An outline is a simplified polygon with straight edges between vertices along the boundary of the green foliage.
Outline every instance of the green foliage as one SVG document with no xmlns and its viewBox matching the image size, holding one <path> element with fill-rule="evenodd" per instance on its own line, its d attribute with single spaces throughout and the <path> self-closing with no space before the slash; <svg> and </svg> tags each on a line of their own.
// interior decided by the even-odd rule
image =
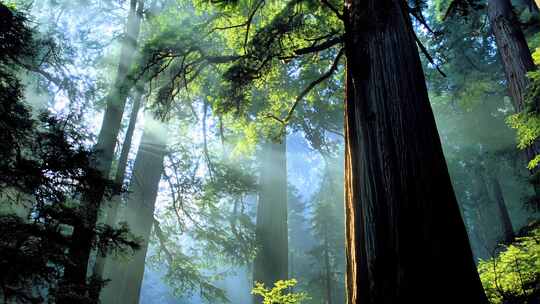
<svg viewBox="0 0 540 304">
<path fill-rule="evenodd" d="M 271 289 L 266 288 L 263 283 L 256 282 L 255 287 L 252 291 L 252 294 L 261 296 L 263 299 L 263 304 L 298 304 L 305 300 L 309 299 L 308 295 L 303 292 L 297 293 L 291 292 L 287 291 L 298 283 L 294 278 L 289 280 L 280 280 L 274 283 L 274 287 Z"/>
<path fill-rule="evenodd" d="M 527 105 L 531 108 L 530 111 L 538 111 L 537 108 L 540 103 L 540 69 L 533 70 L 528 73 L 528 77 L 530 78 L 530 82 L 526 98 Z M 532 55 L 534 61 L 536 65 L 540 65 L 540 48 L 537 48 Z"/>
<path fill-rule="evenodd" d="M 5 1 L 7 2 L 3 4 L 8 8 L 12 10 L 15 10 L 16 8 L 16 3 L 9 1 Z M 1 5 L 1 1 L 0 3 Z"/>
<path fill-rule="evenodd" d="M 518 141 L 517 146 L 520 149 L 525 149 L 534 143 L 534 142 L 540 135 L 540 118 L 532 113 L 519 113 L 511 115 L 507 118 L 507 122 L 509 126 L 517 131 L 517 137 Z"/>
<path fill-rule="evenodd" d="M 495 304 L 504 303 L 534 303 L 540 296 L 540 227 L 538 227 L 525 236 L 517 238 L 517 241 L 507 247 L 494 258 L 480 262 L 478 268 L 483 285 L 490 302 Z"/>
<path fill-rule="evenodd" d="M 526 149 L 536 142 L 540 136 L 540 117 L 538 107 L 540 103 L 540 70 L 537 69 L 528 73 L 530 80 L 527 95 L 525 99 L 525 110 L 520 113 L 517 113 L 508 117 L 507 122 L 510 127 L 516 130 L 517 134 L 517 147 L 520 149 Z M 540 155 L 536 155 L 532 160 L 530 160 L 527 167 L 531 170 L 537 167 L 540 162 Z M 540 47 L 533 54 L 533 58 L 536 64 L 540 64 Z"/>
</svg>

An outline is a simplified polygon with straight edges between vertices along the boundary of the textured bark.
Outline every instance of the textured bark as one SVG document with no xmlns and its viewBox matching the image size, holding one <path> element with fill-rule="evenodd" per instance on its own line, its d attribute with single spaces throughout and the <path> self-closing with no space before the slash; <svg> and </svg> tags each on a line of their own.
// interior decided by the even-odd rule
<svg viewBox="0 0 540 304">
<path fill-rule="evenodd" d="M 143 7 L 143 0 L 131 0 L 129 14 L 126 27 L 126 36 L 122 44 L 119 67 L 114 84 L 107 98 L 107 106 L 95 149 L 98 153 L 93 165 L 104 176 L 109 176 L 113 158 L 126 100 L 129 92 L 131 81 L 127 81 L 127 74 L 132 64 L 139 34 Z M 74 226 L 72 237 L 73 241 L 69 251 L 69 257 L 73 264 L 66 267 L 63 280 L 65 284 L 74 284 L 82 286 L 86 282 L 91 246 L 100 206 L 105 190 L 101 186 L 89 193 L 85 193 L 81 201 L 80 211 L 83 217 L 79 225 Z"/>
<path fill-rule="evenodd" d="M 520 27 L 519 22 L 512 9 L 511 1 L 507 0 L 488 0 L 488 12 L 490 24 L 496 39 L 496 43 L 502 60 L 508 84 L 509 93 L 512 98 L 516 112 L 524 111 L 526 90 L 529 84 L 529 80 L 526 75 L 529 71 L 534 70 L 535 66 L 524 35 Z"/>
<path fill-rule="evenodd" d="M 511 0 L 488 0 L 488 15 L 492 30 L 494 34 L 498 50 L 502 60 L 508 87 L 509 94 L 512 99 L 515 111 L 519 113 L 526 109 L 525 97 L 527 93 L 527 88 L 530 82 L 527 73 L 535 69 L 535 66 L 523 32 L 512 8 Z M 540 153 L 540 144 L 537 140 L 529 149 L 526 149 L 526 158 L 529 162 L 534 156 Z M 540 105 L 532 105 L 534 109 L 538 109 Z"/>
<path fill-rule="evenodd" d="M 138 304 L 144 272 L 147 249 L 154 217 L 155 202 L 163 169 L 163 162 L 166 151 L 166 141 L 167 135 L 165 127 L 155 124 L 146 123 L 145 127 L 134 165 L 133 173 L 130 184 L 126 211 L 126 220 L 132 233 L 138 237 L 142 238 L 143 242 L 140 250 L 136 251 L 132 259 L 125 263 L 117 262 L 122 264 L 111 267 L 113 271 L 107 274 L 111 280 L 109 285 L 105 287 L 102 296 L 102 302 L 108 304 Z"/>
<path fill-rule="evenodd" d="M 347 70 L 347 84 L 345 118 L 346 142 L 345 165 L 347 284 L 348 304 L 443 303 L 488 303 L 475 267 L 467 235 L 454 194 L 429 101 L 424 77 L 405 1 L 397 0 L 346 0 L 345 15 Z"/>
<path fill-rule="evenodd" d="M 119 158 L 114 180 L 116 184 L 120 185 L 124 183 L 129 154 L 137 120 L 138 114 L 140 109 L 143 92 L 138 90 L 133 98 L 133 103 L 129 121 Z M 106 219 L 105 224 L 112 227 L 116 224 L 117 215 L 121 199 L 120 195 L 115 195 L 108 203 L 111 205 L 106 208 Z M 103 272 L 107 258 L 104 252 L 98 252 L 94 266 L 93 275 L 98 278 L 103 278 Z"/>
<path fill-rule="evenodd" d="M 286 280 L 288 277 L 288 242 L 287 209 L 287 183 L 286 160 L 286 146 L 285 139 L 280 143 L 275 143 L 269 142 L 265 143 L 262 150 L 260 159 L 261 163 L 259 197 L 258 204 L 256 230 L 256 236 L 259 248 L 254 262 L 253 281 L 263 283 L 268 287 L 272 287 L 274 283 L 279 280 Z M 259 304 L 260 298 L 254 296 L 254 302 Z"/>
<path fill-rule="evenodd" d="M 505 202 L 500 183 L 497 177 L 491 176 L 491 181 L 495 202 L 497 206 L 498 212 L 503 233 L 503 239 L 505 243 L 511 243 L 514 239 L 514 233 L 512 224 L 510 216 Z"/>
</svg>

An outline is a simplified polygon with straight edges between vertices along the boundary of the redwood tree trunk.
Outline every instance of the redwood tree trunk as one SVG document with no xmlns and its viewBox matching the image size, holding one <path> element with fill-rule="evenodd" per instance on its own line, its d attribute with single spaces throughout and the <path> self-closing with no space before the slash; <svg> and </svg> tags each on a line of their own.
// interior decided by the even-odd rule
<svg viewBox="0 0 540 304">
<path fill-rule="evenodd" d="M 527 88 L 530 82 L 527 73 L 535 69 L 535 65 L 519 22 L 512 8 L 511 0 L 488 0 L 488 15 L 492 30 L 494 34 L 498 50 L 502 60 L 510 96 L 512 99 L 515 110 L 518 113 L 526 110 L 525 97 L 527 93 Z M 537 141 L 530 148 L 526 150 L 526 155 L 527 161 L 531 160 L 536 155 L 540 153 L 540 145 Z M 532 105 L 533 109 L 537 109 L 540 105 Z"/>
<path fill-rule="evenodd" d="M 143 92 L 138 90 L 133 98 L 133 103 L 128 126 L 126 130 L 125 139 L 122 146 L 114 180 L 116 184 L 121 185 L 124 183 L 129 154 L 137 120 L 138 114 L 140 109 Z M 116 223 L 117 215 L 121 199 L 120 195 L 116 195 L 108 202 L 111 206 L 107 206 L 105 223 L 113 228 Z M 94 266 L 93 275 L 98 278 L 102 278 L 105 265 L 107 258 L 104 252 L 98 252 Z"/>
<path fill-rule="evenodd" d="M 482 159 L 478 158 L 476 161 L 476 165 L 470 169 L 474 173 L 474 177 L 472 193 L 472 200 L 474 201 L 475 229 L 477 231 L 479 242 L 477 243 L 480 250 L 478 254 L 483 260 L 492 257 L 494 250 L 498 243 L 497 239 L 492 236 L 490 227 L 497 224 L 497 221 L 493 222 L 493 220 L 496 216 L 496 212 L 494 212 L 493 206 L 489 190 L 488 184 L 485 177 L 485 170 L 482 164 Z"/>
<path fill-rule="evenodd" d="M 166 152 L 166 143 L 167 133 L 166 128 L 157 123 L 145 122 L 145 127 L 134 165 L 133 172 L 130 183 L 126 212 L 126 220 L 132 233 L 143 240 L 140 250 L 136 251 L 132 259 L 124 264 L 113 267 L 114 271 L 110 275 L 111 283 L 103 289 L 102 302 L 109 304 L 138 304 L 140 295 L 145 266 L 145 261 L 154 215 L 155 203 L 163 169 L 163 163 Z M 120 260 L 115 263 L 122 263 Z"/>
<path fill-rule="evenodd" d="M 266 287 L 273 287 L 274 282 L 288 279 L 288 242 L 287 209 L 287 183 L 286 160 L 286 148 L 285 137 L 281 143 L 275 143 L 269 142 L 265 143 L 261 152 L 261 165 L 256 230 L 256 236 L 258 244 L 258 251 L 254 262 L 253 281 L 256 282 L 264 283 Z M 260 302 L 260 298 L 254 296 L 254 303 Z"/>
<path fill-rule="evenodd" d="M 504 242 L 509 243 L 514 240 L 514 234 L 513 227 L 509 213 L 505 202 L 500 183 L 497 177 L 491 176 L 491 181 L 495 202 L 497 206 L 499 216 L 502 228 Z"/>
<path fill-rule="evenodd" d="M 325 293 L 326 299 L 325 304 L 332 304 L 332 275 L 332 271 L 330 263 L 329 249 L 328 230 L 329 228 L 327 223 L 325 223 L 324 226 L 324 258 L 325 286 Z"/>
<path fill-rule="evenodd" d="M 144 0 L 131 0 L 129 14 L 126 27 L 126 36 L 122 44 L 119 66 L 115 82 L 107 98 L 107 105 L 97 143 L 95 149 L 98 153 L 93 165 L 103 176 L 109 176 L 113 158 L 126 100 L 131 87 L 127 78 L 128 71 L 132 65 L 140 29 Z M 105 191 L 101 186 L 89 193 L 85 193 L 81 201 L 80 211 L 82 219 L 79 225 L 74 226 L 69 254 L 72 265 L 66 266 L 63 281 L 64 286 L 70 285 L 78 289 L 86 283 L 89 259 L 92 248 L 92 241 L 100 207 Z M 71 303 L 71 299 L 64 299 L 59 303 Z M 81 295 L 84 291 L 74 291 Z"/>
<path fill-rule="evenodd" d="M 347 263 L 348 304 L 443 303 L 488 303 L 475 267 L 467 235 L 453 190 L 429 101 L 424 77 L 405 1 L 397 0 L 346 0 L 345 15 L 347 70 L 347 84 L 345 118 L 346 142 L 345 171 Z"/>
</svg>

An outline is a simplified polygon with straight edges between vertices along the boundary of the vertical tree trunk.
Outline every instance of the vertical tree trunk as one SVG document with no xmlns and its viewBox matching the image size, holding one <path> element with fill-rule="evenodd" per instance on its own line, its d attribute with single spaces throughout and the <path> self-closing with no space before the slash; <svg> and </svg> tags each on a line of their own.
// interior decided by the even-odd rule
<svg viewBox="0 0 540 304">
<path fill-rule="evenodd" d="M 131 85 L 127 78 L 128 71 L 132 64 L 139 34 L 144 0 L 131 0 L 129 14 L 126 27 L 126 36 L 122 44 L 119 66 L 115 82 L 107 98 L 107 106 L 95 149 L 98 153 L 93 165 L 103 176 L 108 176 L 112 163 L 117 138 L 120 128 L 125 104 Z M 71 285 L 72 287 L 83 286 L 86 282 L 88 263 L 91 251 L 91 246 L 100 206 L 105 189 L 98 188 L 89 193 L 85 193 L 81 201 L 80 213 L 83 217 L 79 225 L 75 225 L 72 236 L 73 241 L 69 251 L 69 258 L 73 264 L 66 267 L 63 280 L 65 285 Z M 67 304 L 73 300 L 65 299 Z M 80 294 L 85 292 L 81 290 L 76 292 Z M 64 300 L 59 300 L 62 304 Z"/>
<path fill-rule="evenodd" d="M 474 176 L 473 179 L 472 199 L 473 203 L 473 211 L 475 224 L 474 224 L 478 239 L 478 256 L 484 259 L 492 257 L 497 243 L 497 241 L 490 232 L 493 230 L 488 228 L 494 225 L 493 218 L 495 217 L 491 203 L 489 188 L 485 178 L 484 167 L 479 164 L 483 161 L 479 157 L 476 161 L 476 165 L 471 170 Z"/>
<path fill-rule="evenodd" d="M 253 281 L 263 283 L 268 287 L 272 287 L 274 283 L 279 280 L 286 280 L 288 277 L 288 237 L 287 214 L 287 183 L 286 160 L 286 138 L 280 143 L 269 142 L 265 143 L 261 152 L 261 161 L 258 208 L 257 212 L 256 235 L 259 248 L 254 262 Z M 254 297 L 254 302 L 259 304 L 260 298 Z"/>
<path fill-rule="evenodd" d="M 133 103 L 128 126 L 126 130 L 125 139 L 123 143 L 114 180 L 116 184 L 121 185 L 123 184 L 125 177 L 129 154 L 137 120 L 138 114 L 140 109 L 143 92 L 138 90 L 133 98 Z M 120 195 L 116 195 L 108 202 L 111 206 L 107 206 L 106 213 L 106 225 L 113 227 L 116 223 L 117 215 L 121 199 Z M 105 265 L 107 260 L 106 253 L 102 252 L 98 252 L 94 266 L 93 274 L 97 278 L 102 278 Z"/>
<path fill-rule="evenodd" d="M 488 0 L 488 15 L 492 30 L 494 34 L 499 53 L 502 60 L 510 96 L 512 99 L 515 111 L 518 113 L 526 110 L 525 98 L 530 81 L 527 76 L 528 72 L 534 70 L 535 66 L 523 32 L 512 8 L 511 0 Z M 536 141 L 532 146 L 525 151 L 527 161 L 533 159 L 536 155 L 540 153 L 540 144 Z M 531 105 L 534 109 L 538 109 L 539 105 Z"/>
<path fill-rule="evenodd" d="M 347 85 L 345 113 L 346 147 L 345 174 L 347 262 L 348 304 L 443 303 L 487 303 L 473 260 L 468 239 L 452 187 L 429 101 L 424 77 L 405 0 L 347 0 L 345 4 L 346 53 L 347 57 Z"/>
<path fill-rule="evenodd" d="M 481 160 L 479 160 L 475 170 L 478 181 L 477 182 L 477 194 L 476 199 L 478 207 L 477 212 L 479 223 L 481 230 L 482 243 L 488 254 L 483 258 L 490 258 L 494 256 L 497 251 L 497 246 L 500 242 L 500 238 L 496 230 L 490 229 L 492 227 L 500 227 L 503 232 L 504 230 L 504 224 L 501 220 L 497 199 L 492 197 L 496 195 L 490 190 L 493 190 L 493 186 L 490 182 L 490 178 L 486 177 L 486 172 L 485 167 L 481 164 Z"/>
<path fill-rule="evenodd" d="M 514 239 L 514 233 L 512 224 L 510 216 L 505 202 L 500 183 L 497 177 L 493 176 L 491 178 L 490 177 L 494 196 L 498 211 L 503 232 L 503 238 L 505 243 L 511 243 Z"/>
<path fill-rule="evenodd" d="M 103 289 L 102 302 L 109 304 L 138 304 L 140 295 L 145 266 L 145 261 L 154 215 L 155 202 L 163 169 L 163 162 L 166 152 L 166 142 L 167 134 L 166 127 L 155 121 L 146 121 L 143 134 L 136 158 L 130 184 L 126 211 L 126 220 L 132 233 L 136 236 L 142 238 L 143 242 L 140 250 L 136 251 L 132 259 L 126 263 L 112 268 L 110 284 Z"/>
<path fill-rule="evenodd" d="M 325 304 L 332 304 L 332 271 L 330 263 L 329 251 L 328 228 L 328 224 L 324 223 L 324 250 L 325 284 L 326 293 L 325 291 L 326 300 Z"/>
</svg>

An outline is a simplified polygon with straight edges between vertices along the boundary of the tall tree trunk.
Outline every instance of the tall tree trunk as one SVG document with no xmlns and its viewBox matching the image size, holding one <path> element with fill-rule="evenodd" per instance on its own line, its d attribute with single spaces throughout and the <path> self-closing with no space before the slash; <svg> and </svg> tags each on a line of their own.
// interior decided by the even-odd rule
<svg viewBox="0 0 540 304">
<path fill-rule="evenodd" d="M 127 77 L 129 69 L 132 65 L 140 29 L 144 0 L 131 0 L 129 13 L 126 28 L 126 36 L 122 44 L 119 66 L 115 82 L 107 98 L 107 105 L 95 150 L 99 152 L 92 165 L 104 176 L 108 176 L 111 167 L 118 134 L 120 129 L 125 103 L 131 87 Z M 63 280 L 65 285 L 70 285 L 75 288 L 82 286 L 86 283 L 89 259 L 91 251 L 91 246 L 100 206 L 105 190 L 102 186 L 89 193 L 85 193 L 81 201 L 80 212 L 83 217 L 79 225 L 74 226 L 69 254 L 72 265 L 66 266 Z M 70 299 L 60 300 L 60 303 L 71 303 Z M 79 294 L 85 291 L 74 291 Z"/>
<path fill-rule="evenodd" d="M 498 207 L 496 210 L 496 203 L 492 198 L 490 191 L 492 188 L 486 175 L 485 167 L 481 164 L 482 160 L 478 159 L 477 164 L 474 169 L 477 180 L 475 200 L 477 204 L 477 213 L 478 225 L 481 232 L 482 244 L 487 254 L 484 258 L 492 258 L 496 252 L 498 244 L 500 240 L 494 229 L 489 229 L 489 227 L 498 226 L 502 227 L 504 225 L 498 220 L 500 220 Z"/>
<path fill-rule="evenodd" d="M 491 181 L 493 192 L 498 211 L 503 232 L 503 238 L 505 243 L 511 243 L 514 239 L 514 233 L 512 224 L 510 216 L 505 202 L 500 183 L 497 177 L 491 176 Z"/>
<path fill-rule="evenodd" d="M 332 268 L 331 270 L 329 251 L 328 228 L 329 228 L 327 223 L 325 223 L 324 226 L 324 250 L 325 284 L 325 292 L 326 300 L 325 304 L 332 304 Z"/>
<path fill-rule="evenodd" d="M 453 190 L 429 101 L 424 77 L 412 27 L 404 0 L 346 0 L 344 17 L 346 34 L 345 43 L 347 59 L 347 84 L 345 118 L 346 141 L 345 170 L 347 264 L 348 304 L 434 303 L 488 303 L 475 267 L 467 235 Z"/>
<path fill-rule="evenodd" d="M 153 224 L 155 204 L 163 168 L 163 163 L 166 152 L 166 142 L 167 134 L 166 127 L 155 121 L 145 122 L 145 127 L 134 165 L 133 173 L 130 184 L 126 211 L 126 220 L 132 233 L 143 240 L 141 249 L 135 252 L 134 257 L 124 264 L 112 268 L 110 284 L 103 289 L 102 302 L 109 304 L 138 304 L 140 295 L 145 266 L 145 261 L 151 230 Z"/>
<path fill-rule="evenodd" d="M 478 240 L 477 245 L 478 250 L 477 254 L 480 258 L 484 259 L 492 257 L 496 246 L 497 242 L 493 237 L 492 230 L 488 228 L 493 225 L 494 211 L 492 207 L 488 185 L 486 181 L 484 169 L 482 165 L 480 165 L 483 159 L 479 158 L 475 161 L 475 165 L 470 170 L 473 174 L 473 185 L 472 194 L 474 221 L 475 222 L 474 226 L 477 233 Z"/>
<path fill-rule="evenodd" d="M 508 85 L 509 93 L 512 99 L 515 111 L 519 113 L 526 110 L 526 105 L 525 98 L 530 81 L 527 76 L 528 72 L 534 70 L 535 66 L 523 32 L 518 19 L 513 10 L 512 5 L 510 0 L 488 0 L 488 15 L 492 30 L 494 34 L 499 53 L 501 57 Z M 540 153 L 540 145 L 538 141 L 525 151 L 527 161 L 533 159 L 536 155 Z M 532 109 L 538 109 L 540 105 L 534 104 Z M 534 188 L 539 188 L 536 184 Z"/>
<path fill-rule="evenodd" d="M 124 182 L 130 149 L 139 111 L 140 110 L 143 92 L 137 89 L 133 98 L 133 103 L 128 126 L 126 130 L 125 139 L 123 143 L 114 180 L 117 185 L 122 185 Z M 119 206 L 121 202 L 121 195 L 116 195 L 108 202 L 110 205 L 106 210 L 106 225 L 113 227 L 116 223 Z M 93 272 L 94 276 L 98 278 L 102 278 L 105 265 L 107 258 L 105 252 L 98 252 Z"/>
<path fill-rule="evenodd" d="M 256 236 L 259 248 L 254 262 L 253 281 L 263 283 L 268 287 L 272 287 L 274 283 L 279 280 L 286 280 L 288 277 L 288 242 L 287 209 L 287 183 L 286 160 L 286 139 L 284 137 L 281 143 L 266 142 L 261 152 L 261 165 L 256 230 Z M 260 297 L 254 297 L 254 303 L 260 302 Z"/>
</svg>

